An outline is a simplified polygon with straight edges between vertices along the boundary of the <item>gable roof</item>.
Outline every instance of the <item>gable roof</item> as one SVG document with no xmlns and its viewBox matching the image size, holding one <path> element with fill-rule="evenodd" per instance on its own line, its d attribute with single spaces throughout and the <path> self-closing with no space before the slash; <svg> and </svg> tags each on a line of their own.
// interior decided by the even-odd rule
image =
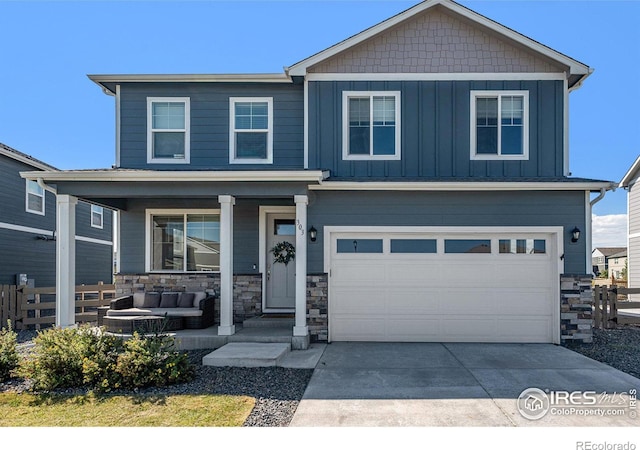
<svg viewBox="0 0 640 450">
<path fill-rule="evenodd" d="M 585 78 L 592 73 L 593 69 L 582 63 L 494 21 L 451 0 L 426 0 L 390 18 L 305 59 L 285 69 L 289 76 L 303 76 L 307 75 L 307 69 L 351 48 L 423 12 L 435 7 L 440 6 L 479 25 L 496 33 L 513 42 L 568 68 L 569 87 L 577 88 Z"/>
<path fill-rule="evenodd" d="M 619 186 L 624 188 L 628 187 L 631 182 L 636 176 L 636 175 L 640 169 L 640 157 L 639 155 L 628 171 L 624 176 L 620 182 Z"/>
<path fill-rule="evenodd" d="M 0 154 L 28 165 L 37 169 L 48 171 L 57 171 L 58 169 L 52 166 L 29 155 L 12 148 L 0 142 Z"/>
<path fill-rule="evenodd" d="M 627 248 L 625 247 L 597 247 L 593 250 L 595 251 L 597 250 L 601 252 L 607 258 L 624 251 L 626 254 Z"/>
<path fill-rule="evenodd" d="M 627 250 L 626 247 L 623 251 L 616 253 L 607 257 L 611 258 L 622 258 L 627 257 Z"/>
</svg>

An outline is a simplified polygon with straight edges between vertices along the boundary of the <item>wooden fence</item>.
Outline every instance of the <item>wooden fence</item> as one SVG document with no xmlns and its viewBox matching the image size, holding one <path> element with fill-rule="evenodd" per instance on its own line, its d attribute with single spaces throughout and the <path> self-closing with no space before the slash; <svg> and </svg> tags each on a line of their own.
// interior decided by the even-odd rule
<svg viewBox="0 0 640 450">
<path fill-rule="evenodd" d="M 628 296 L 631 294 L 640 294 L 640 288 L 629 288 L 617 286 L 594 286 L 594 326 L 601 329 L 614 328 L 618 325 L 629 324 L 640 324 L 640 301 L 631 301 Z M 638 314 L 625 314 L 625 310 L 638 310 Z"/>
<path fill-rule="evenodd" d="M 591 281 L 593 286 L 604 286 L 609 287 L 614 286 L 623 287 L 627 287 L 627 280 L 623 279 L 615 279 L 613 276 L 608 278 L 595 278 Z"/>
<path fill-rule="evenodd" d="M 55 324 L 55 314 L 56 308 L 55 287 L 30 288 L 23 286 L 0 285 L 0 328 L 7 327 L 7 320 L 11 321 L 12 327 L 17 330 L 32 327 L 39 329 L 43 326 L 50 326 Z M 75 306 L 76 310 L 75 323 L 97 322 L 97 308 L 101 306 L 108 306 L 110 301 L 115 297 L 115 285 L 100 282 L 96 285 L 84 285 L 76 286 Z"/>
</svg>

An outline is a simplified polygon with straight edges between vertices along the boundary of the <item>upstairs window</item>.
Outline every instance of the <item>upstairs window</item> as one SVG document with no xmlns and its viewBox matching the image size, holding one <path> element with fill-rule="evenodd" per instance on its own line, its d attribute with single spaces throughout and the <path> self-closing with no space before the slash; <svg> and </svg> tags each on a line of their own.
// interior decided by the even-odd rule
<svg viewBox="0 0 640 450">
<path fill-rule="evenodd" d="M 26 211 L 34 214 L 45 215 L 45 193 L 43 188 L 34 181 L 30 180 L 26 180 Z"/>
<path fill-rule="evenodd" d="M 93 205 L 91 205 L 91 227 L 102 229 L 103 227 L 103 215 L 104 217 L 103 209 L 101 206 Z"/>
<path fill-rule="evenodd" d="M 488 160 L 493 159 L 510 159 L 523 160 L 528 159 L 528 91 L 471 91 L 471 158 Z"/>
<path fill-rule="evenodd" d="M 147 163 L 165 163 L 180 164 L 189 163 L 190 155 L 190 99 L 173 97 L 165 98 L 152 97 L 147 98 L 148 118 L 147 149 L 148 147 Z"/>
<path fill-rule="evenodd" d="M 273 103 L 272 98 L 230 98 L 230 163 L 245 164 L 269 164 L 273 162 Z"/>
<path fill-rule="evenodd" d="M 400 92 L 393 91 L 385 92 L 343 92 L 343 160 L 400 160 Z"/>
</svg>

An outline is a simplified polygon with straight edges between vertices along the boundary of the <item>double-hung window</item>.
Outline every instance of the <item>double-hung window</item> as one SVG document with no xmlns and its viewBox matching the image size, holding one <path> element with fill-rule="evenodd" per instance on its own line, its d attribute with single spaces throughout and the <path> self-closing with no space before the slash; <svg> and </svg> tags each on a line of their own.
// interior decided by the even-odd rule
<svg viewBox="0 0 640 450">
<path fill-rule="evenodd" d="M 147 271 L 203 272 L 220 270 L 220 217 L 219 210 L 147 210 Z"/>
<path fill-rule="evenodd" d="M 26 180 L 26 210 L 27 212 L 41 215 L 45 215 L 45 194 L 44 190 L 37 182 L 30 180 Z"/>
<path fill-rule="evenodd" d="M 471 91 L 471 158 L 488 160 L 495 159 L 510 159 L 523 160 L 528 159 L 529 124 L 528 103 L 528 91 Z"/>
<path fill-rule="evenodd" d="M 103 207 L 95 205 L 91 205 L 91 227 L 102 229 L 103 227 L 103 219 L 104 215 L 103 211 Z"/>
<path fill-rule="evenodd" d="M 401 159 L 400 142 L 400 92 L 396 91 L 344 91 L 343 96 L 343 160 L 397 160 Z"/>
<path fill-rule="evenodd" d="M 190 99 L 181 97 L 148 97 L 147 102 L 147 163 L 161 163 L 184 164 L 190 162 Z"/>
<path fill-rule="evenodd" d="M 230 102 L 230 154 L 229 158 L 230 163 L 243 164 L 269 164 L 273 162 L 273 99 L 269 97 L 248 98 L 231 97 Z"/>
</svg>

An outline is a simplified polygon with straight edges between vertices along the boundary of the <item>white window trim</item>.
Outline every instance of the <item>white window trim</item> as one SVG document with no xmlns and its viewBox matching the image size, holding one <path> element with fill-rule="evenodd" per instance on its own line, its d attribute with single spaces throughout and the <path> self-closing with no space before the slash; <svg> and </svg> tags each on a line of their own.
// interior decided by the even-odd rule
<svg viewBox="0 0 640 450">
<path fill-rule="evenodd" d="M 400 91 L 343 91 L 342 100 L 342 156 L 343 160 L 364 160 L 368 161 L 375 160 L 401 160 L 401 112 Z M 388 97 L 393 96 L 395 99 L 395 121 L 396 125 L 395 142 L 395 153 L 392 155 L 374 155 L 370 153 L 369 155 L 349 155 L 349 110 L 348 99 L 351 97 L 367 97 L 372 98 L 376 96 L 384 96 Z M 373 103 L 371 100 L 369 108 L 373 108 Z M 369 144 L 373 145 L 373 139 L 371 139 Z M 369 132 L 373 134 L 373 126 Z M 369 119 L 373 118 L 372 112 Z"/>
<path fill-rule="evenodd" d="M 147 163 L 154 164 L 190 164 L 190 97 L 147 97 Z M 168 129 L 162 131 L 169 132 L 185 132 L 185 138 L 184 158 L 154 158 L 153 153 L 153 114 L 152 105 L 156 102 L 181 102 L 185 104 L 185 129 Z"/>
<path fill-rule="evenodd" d="M 148 273 L 204 273 L 201 271 L 174 270 L 151 270 L 151 263 L 152 259 L 151 255 L 152 243 L 151 241 L 152 237 L 152 216 L 157 215 L 183 215 L 186 224 L 186 216 L 189 214 L 213 214 L 220 215 L 221 211 L 220 209 L 145 209 L 145 271 Z M 219 273 L 219 271 L 208 271 L 205 273 Z M 185 256 L 187 240 L 184 238 L 185 246 Z M 220 263 L 222 266 L 223 260 L 221 257 Z"/>
<path fill-rule="evenodd" d="M 470 154 L 471 160 L 529 160 L 529 92 L 525 90 L 472 90 L 470 93 Z M 523 96 L 523 153 L 520 155 L 501 155 L 501 135 L 500 131 L 501 127 L 500 119 L 501 105 L 501 101 L 498 101 L 498 154 L 476 154 L 476 98 L 492 98 L 496 97 L 500 100 L 502 96 Z"/>
<path fill-rule="evenodd" d="M 90 205 L 91 209 L 90 210 L 90 224 L 92 228 L 94 228 L 103 229 L 104 225 L 104 211 L 103 207 L 96 205 Z M 100 224 L 98 225 L 94 224 L 93 218 L 94 214 L 99 215 L 100 217 Z"/>
<path fill-rule="evenodd" d="M 46 191 L 39 186 L 42 190 L 42 195 L 32 192 L 31 193 L 29 189 L 30 183 L 38 184 L 34 181 L 25 179 L 25 208 L 26 212 L 30 213 L 45 216 Z M 29 204 L 29 194 L 37 196 L 42 198 L 42 210 L 38 210 L 30 209 Z"/>
<path fill-rule="evenodd" d="M 273 164 L 273 97 L 229 97 L 229 113 L 230 117 L 229 136 L 229 164 Z M 267 156 L 265 159 L 257 158 L 236 158 L 235 135 L 236 131 L 243 132 L 264 132 L 264 130 L 235 130 L 235 102 L 266 102 L 268 107 L 267 142 Z"/>
</svg>

